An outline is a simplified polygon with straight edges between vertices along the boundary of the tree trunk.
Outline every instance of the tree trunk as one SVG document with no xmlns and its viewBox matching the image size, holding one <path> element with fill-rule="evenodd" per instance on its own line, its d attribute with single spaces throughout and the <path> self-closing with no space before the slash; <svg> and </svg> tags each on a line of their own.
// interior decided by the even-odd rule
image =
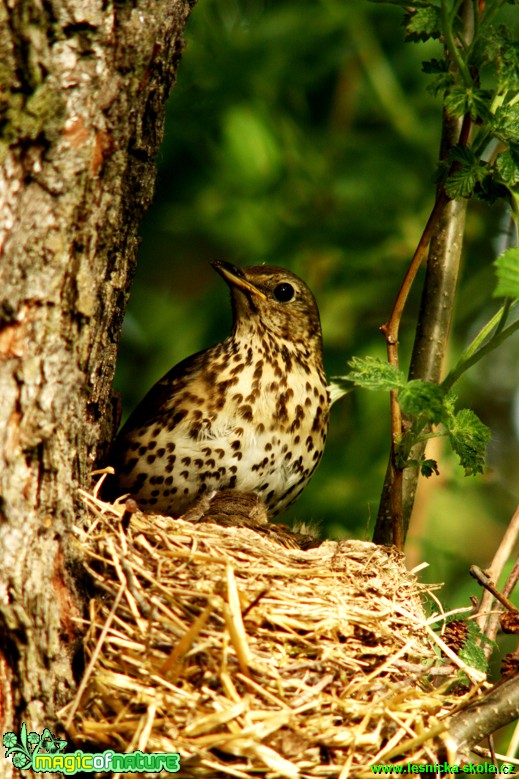
<svg viewBox="0 0 519 779">
<path fill-rule="evenodd" d="M 115 420 L 111 390 L 118 340 L 137 253 L 139 221 L 152 199 L 155 177 L 155 158 L 162 136 L 165 106 L 182 49 L 182 35 L 192 4 L 187 0 L 136 0 L 126 3 L 97 0 L 6 0 L 0 7 L 0 229 L 0 735 L 22 724 L 38 732 L 53 725 L 55 710 L 73 694 L 72 657 L 83 605 L 74 587 L 72 521 L 82 511 L 76 488 L 87 485 L 89 472 L 112 435 Z"/>
</svg>

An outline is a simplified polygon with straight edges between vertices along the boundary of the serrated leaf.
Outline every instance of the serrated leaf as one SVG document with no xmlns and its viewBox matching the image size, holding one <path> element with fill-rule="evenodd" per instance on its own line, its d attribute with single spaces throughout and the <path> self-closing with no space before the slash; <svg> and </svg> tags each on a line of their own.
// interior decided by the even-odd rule
<svg viewBox="0 0 519 779">
<path fill-rule="evenodd" d="M 512 149 L 512 148 L 498 155 L 496 161 L 496 167 L 504 183 L 512 187 L 519 182 L 519 152 Z"/>
<path fill-rule="evenodd" d="M 461 117 L 467 113 L 467 92 L 465 88 L 457 86 L 453 86 L 449 91 L 445 98 L 445 108 L 448 113 L 455 117 Z"/>
<path fill-rule="evenodd" d="M 449 419 L 448 427 L 450 443 L 460 462 L 465 471 L 465 475 L 474 475 L 478 473 L 483 473 L 485 462 L 486 445 L 492 436 L 489 429 L 477 416 L 471 409 L 462 409 L 454 416 Z"/>
<path fill-rule="evenodd" d="M 516 91 L 519 87 L 519 44 L 515 41 L 511 41 L 502 49 L 501 56 L 497 61 L 497 67 L 498 83 L 500 91 Z"/>
<path fill-rule="evenodd" d="M 491 90 L 467 90 L 467 110 L 472 120 L 488 120 L 491 116 L 491 105 L 493 97 Z"/>
<path fill-rule="evenodd" d="M 436 424 L 443 420 L 444 412 L 444 393 L 440 385 L 431 382 L 427 382 L 417 379 L 408 382 L 399 392 L 398 399 L 403 412 L 413 416 L 425 416 L 428 421 Z"/>
<path fill-rule="evenodd" d="M 512 105 L 505 105 L 498 108 L 491 120 L 491 129 L 496 136 L 505 142 L 519 143 L 519 103 Z"/>
<path fill-rule="evenodd" d="M 449 198 L 456 200 L 471 196 L 478 182 L 478 178 L 474 168 L 470 167 L 462 167 L 450 175 L 445 182 L 444 187 L 445 191 Z"/>
<path fill-rule="evenodd" d="M 439 93 L 444 93 L 451 88 L 454 80 L 451 73 L 446 73 L 436 77 L 426 88 L 426 91 L 434 97 L 437 97 Z"/>
<path fill-rule="evenodd" d="M 488 662 L 481 644 L 482 634 L 476 622 L 472 620 L 467 620 L 466 623 L 468 630 L 468 636 L 463 646 L 459 652 L 459 656 L 467 665 L 480 671 L 486 673 L 488 669 Z"/>
<path fill-rule="evenodd" d="M 498 91 L 502 93 L 508 90 L 516 90 L 519 86 L 519 45 L 513 37 L 513 30 L 509 30 L 504 24 L 497 27 L 491 25 L 481 37 L 478 48 L 478 59 L 495 64 L 498 86 Z"/>
<path fill-rule="evenodd" d="M 483 184 L 489 176 L 489 167 L 487 162 L 477 160 L 469 150 L 465 159 L 470 160 L 470 164 L 460 163 L 458 168 L 447 178 L 444 187 L 447 194 L 454 199 L 458 199 L 472 195 L 478 186 Z M 462 155 L 460 150 L 459 159 L 461 159 Z"/>
<path fill-rule="evenodd" d="M 476 165 L 478 161 L 472 149 L 468 146 L 459 144 L 452 147 L 449 152 L 449 157 L 452 162 L 458 162 L 463 164 L 472 166 Z"/>
<path fill-rule="evenodd" d="M 494 265 L 496 269 L 497 284 L 493 294 L 494 297 L 500 297 L 519 298 L 519 248 L 509 248 L 504 252 L 495 260 Z"/>
<path fill-rule="evenodd" d="M 459 86 L 454 86 L 448 93 L 445 98 L 445 108 L 449 114 L 455 117 L 461 117 L 468 113 L 473 121 L 480 120 L 486 120 L 490 118 L 491 114 L 490 108 L 492 97 L 492 93 L 488 90 L 469 89 Z"/>
<path fill-rule="evenodd" d="M 405 16 L 404 23 L 406 30 L 406 41 L 416 42 L 429 40 L 431 38 L 439 38 L 441 33 L 441 10 L 433 5 L 416 9 Z"/>
<path fill-rule="evenodd" d="M 357 386 L 372 390 L 397 390 L 406 385 L 406 381 L 404 375 L 400 370 L 381 359 L 368 356 L 365 358 L 353 357 L 348 363 L 351 369 L 347 375 L 341 378 L 351 381 Z"/>
</svg>

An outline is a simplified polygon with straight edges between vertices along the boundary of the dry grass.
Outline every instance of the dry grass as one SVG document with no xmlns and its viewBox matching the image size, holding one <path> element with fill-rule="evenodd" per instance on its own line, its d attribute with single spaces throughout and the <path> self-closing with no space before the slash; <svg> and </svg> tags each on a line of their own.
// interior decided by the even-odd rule
<svg viewBox="0 0 519 779">
<path fill-rule="evenodd" d="M 87 670 L 76 699 L 61 713 L 68 732 L 78 745 L 88 742 L 118 751 L 179 752 L 183 777 L 372 777 L 369 766 L 397 757 L 406 761 L 435 763 L 444 729 L 442 720 L 461 700 L 444 694 L 431 680 L 442 661 L 422 607 L 423 588 L 405 570 L 401 557 L 396 552 L 361 541 L 327 542 L 307 551 L 287 547 L 251 529 L 134 514 L 126 531 L 121 524 L 122 509 L 85 495 L 93 520 L 88 532 L 77 530 L 79 545 L 98 592 L 91 602 L 85 642 Z"/>
</svg>

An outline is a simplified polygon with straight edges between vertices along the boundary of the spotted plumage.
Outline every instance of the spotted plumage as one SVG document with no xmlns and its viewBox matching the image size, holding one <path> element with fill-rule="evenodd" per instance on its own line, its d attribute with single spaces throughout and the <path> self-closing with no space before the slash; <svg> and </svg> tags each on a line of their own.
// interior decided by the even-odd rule
<svg viewBox="0 0 519 779">
<path fill-rule="evenodd" d="M 277 267 L 261 266 L 239 269 L 225 262 L 214 262 L 214 266 L 230 287 L 234 321 L 231 335 L 221 342 L 184 360 L 165 375 L 148 393 L 126 422 L 116 439 L 112 459 L 116 474 L 118 494 L 129 493 L 144 510 L 179 516 L 204 494 L 214 490 L 231 489 L 258 494 L 264 501 L 271 517 L 283 511 L 303 490 L 320 460 L 327 432 L 329 399 L 322 362 L 322 341 L 319 314 L 313 295 L 303 281 L 289 271 Z"/>
</svg>

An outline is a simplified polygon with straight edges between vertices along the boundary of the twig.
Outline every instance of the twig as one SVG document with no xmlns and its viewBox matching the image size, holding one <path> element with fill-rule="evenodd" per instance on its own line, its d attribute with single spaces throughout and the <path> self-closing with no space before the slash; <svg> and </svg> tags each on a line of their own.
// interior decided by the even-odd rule
<svg viewBox="0 0 519 779">
<path fill-rule="evenodd" d="M 436 229 L 438 219 L 444 207 L 449 200 L 442 188 L 437 198 L 409 267 L 405 275 L 388 321 L 379 328 L 386 338 L 388 357 L 388 361 L 398 368 L 398 338 L 400 322 L 407 299 L 418 270 L 425 258 L 427 249 Z"/>
<path fill-rule="evenodd" d="M 403 470 L 396 465 L 397 450 L 403 432 L 401 411 L 396 392 L 390 392 L 391 441 L 391 454 L 383 490 L 377 523 L 373 540 L 377 543 L 392 543 L 402 551 L 405 538 L 403 523 L 402 491 L 403 481 Z M 413 282 L 420 267 L 425 258 L 430 241 L 436 230 L 438 221 L 448 200 L 445 193 L 442 189 L 438 195 L 409 267 L 403 280 L 388 321 L 381 326 L 380 331 L 385 335 L 388 362 L 398 368 L 398 338 L 401 319 Z M 389 503 L 389 512 L 386 510 Z"/>
<path fill-rule="evenodd" d="M 499 753 L 495 753 L 495 757 L 499 760 L 513 765 L 519 766 L 519 759 L 513 758 Z M 491 755 L 490 750 L 483 747 L 477 746 L 472 747 L 473 752 L 478 755 L 485 758 L 490 759 Z"/>
<path fill-rule="evenodd" d="M 516 585 L 519 578 L 519 556 L 514 565 L 510 574 L 503 587 L 502 591 L 504 596 L 507 597 L 511 594 Z"/>
<path fill-rule="evenodd" d="M 515 544 L 519 535 L 519 504 L 512 517 L 490 566 L 485 570 L 491 581 L 498 582 L 504 567 L 511 554 Z M 493 595 L 486 590 L 481 599 L 478 611 L 480 615 L 478 619 L 479 626 L 483 634 L 492 642 L 495 638 L 499 625 L 500 617 L 500 613 L 491 613 L 492 607 Z M 482 648 L 488 659 L 492 651 L 492 644 L 486 643 Z"/>
<path fill-rule="evenodd" d="M 507 597 L 502 594 L 496 587 L 488 575 L 477 566 L 473 565 L 469 570 L 470 574 L 507 609 L 511 612 L 517 612 L 516 608 Z"/>
<path fill-rule="evenodd" d="M 460 261 L 467 200 L 451 201 L 441 187 L 437 194 L 437 199 L 399 292 L 389 320 L 380 328 L 386 337 L 388 361 L 398 367 L 398 332 L 402 314 L 411 287 L 429 246 L 429 257 L 419 320 L 408 378 L 439 382 L 449 333 Z M 400 549 L 404 542 L 414 501 L 420 468 L 414 467 L 401 468 L 397 466 L 397 449 L 405 425 L 396 396 L 393 392 L 391 399 L 391 427 L 392 439 L 390 460 L 385 479 L 373 541 L 380 544 L 398 541 Z M 472 76 L 457 46 L 470 46 L 474 38 L 477 11 L 470 0 L 461 0 L 451 11 L 446 2 L 442 0 L 441 8 L 445 48 L 454 70 L 460 75 L 467 86 L 472 86 Z M 467 113 L 461 122 L 444 111 L 440 160 L 446 162 L 454 145 L 467 146 L 473 124 Z M 427 445 L 423 442 L 414 446 L 409 459 L 419 462 Z M 454 37 L 451 14 L 459 14 L 463 29 Z M 450 165 L 449 176 L 460 167 L 458 161 Z"/>
<path fill-rule="evenodd" d="M 398 368 L 398 339 L 400 323 L 410 290 L 429 247 L 429 254 L 420 315 L 410 368 L 409 377 L 438 382 L 446 349 L 461 253 L 461 234 L 463 229 L 466 201 L 451 201 L 441 188 L 394 304 L 389 320 L 380 329 L 385 337 L 389 363 Z M 391 427 L 391 454 L 385 480 L 373 539 L 375 543 L 394 543 L 402 550 L 414 500 L 418 475 L 418 468 L 402 468 L 397 466 L 398 446 L 405 427 L 396 393 L 392 392 L 390 403 Z M 468 145 L 472 124 L 470 117 L 466 115 L 461 124 L 444 114 L 441 158 L 446 159 L 450 148 L 455 144 Z M 425 448 L 425 442 L 414 447 L 409 459 L 419 460 Z M 460 165 L 454 161 L 448 174 L 454 173 Z"/>
<path fill-rule="evenodd" d="M 467 370 L 482 359 L 487 354 L 493 351 L 502 343 L 510 337 L 519 327 L 519 319 L 504 329 L 497 330 L 489 341 L 478 349 L 477 351 L 465 360 L 460 360 L 454 369 L 450 373 L 442 384 L 445 390 L 449 390 L 452 386 L 460 377 Z"/>
</svg>

